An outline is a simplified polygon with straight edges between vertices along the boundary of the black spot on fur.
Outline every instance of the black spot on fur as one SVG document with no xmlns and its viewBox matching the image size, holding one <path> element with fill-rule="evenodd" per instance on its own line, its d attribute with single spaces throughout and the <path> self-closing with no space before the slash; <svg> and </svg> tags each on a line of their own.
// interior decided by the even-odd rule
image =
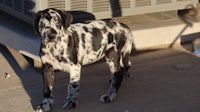
<svg viewBox="0 0 200 112">
<path fill-rule="evenodd" d="M 87 32 L 89 32 L 89 29 L 85 26 L 83 26 L 83 29 Z"/>
<path fill-rule="evenodd" d="M 62 57 L 64 54 L 64 49 L 62 49 L 60 53 Z"/>
<path fill-rule="evenodd" d="M 40 50 L 39 55 L 42 56 L 46 54 L 41 50 L 44 48 L 45 48 L 47 47 L 43 44 L 40 45 Z"/>
<path fill-rule="evenodd" d="M 97 55 L 98 58 L 102 53 L 100 51 Z"/>
<path fill-rule="evenodd" d="M 44 16 L 49 22 L 52 18 L 52 17 L 49 13 L 45 13 Z"/>
<path fill-rule="evenodd" d="M 41 56 L 45 55 L 45 54 L 41 49 L 39 55 Z"/>
<path fill-rule="evenodd" d="M 119 69 L 119 65 L 120 63 L 119 62 L 120 58 L 120 54 L 119 53 L 121 52 L 116 51 L 114 47 L 111 48 L 106 51 L 106 58 L 110 59 L 114 64 L 114 65 L 117 69 L 118 70 Z"/>
<path fill-rule="evenodd" d="M 107 96 L 105 96 L 104 99 L 105 103 L 110 103 L 111 101 L 109 97 Z"/>
<path fill-rule="evenodd" d="M 67 59 L 63 57 L 61 57 L 61 61 L 67 63 L 68 63 Z"/>
<path fill-rule="evenodd" d="M 127 38 L 122 32 L 120 40 L 117 46 L 118 47 L 116 48 L 121 50 L 124 46 L 127 39 Z"/>
<path fill-rule="evenodd" d="M 85 50 L 85 34 L 83 34 L 85 33 L 81 34 L 83 44 L 82 45 Z"/>
<path fill-rule="evenodd" d="M 115 51 L 114 47 L 111 48 L 106 51 L 106 57 L 111 58 L 116 54 Z"/>
<path fill-rule="evenodd" d="M 72 83 L 71 86 L 74 88 L 76 88 L 80 85 L 76 83 Z"/>
<path fill-rule="evenodd" d="M 123 47 L 125 43 L 127 38 L 123 32 L 119 33 L 117 33 L 115 34 L 115 38 L 117 46 L 117 49 L 121 50 Z"/>
<path fill-rule="evenodd" d="M 55 56 L 56 60 L 59 60 L 57 61 L 61 62 L 60 56 Z"/>
<path fill-rule="evenodd" d="M 106 24 L 109 28 L 113 29 L 117 24 L 116 22 L 110 19 L 111 20 L 107 19 L 109 20 L 105 20 Z"/>
<path fill-rule="evenodd" d="M 50 51 L 52 55 L 54 51 L 54 48 L 51 48 Z"/>
<path fill-rule="evenodd" d="M 108 44 L 112 43 L 113 42 L 113 38 L 114 38 L 113 34 L 109 32 L 108 35 Z"/>
<path fill-rule="evenodd" d="M 57 37 L 57 39 L 60 43 L 61 41 L 61 37 L 59 37 L 61 36 Z"/>
<path fill-rule="evenodd" d="M 102 28 L 103 33 L 105 34 L 107 31 L 107 29 L 104 25 L 104 28 Z"/>
<path fill-rule="evenodd" d="M 69 101 L 69 107 L 73 109 L 74 108 L 76 108 L 76 103 L 71 101 Z"/>
<path fill-rule="evenodd" d="M 92 32 L 93 38 L 92 36 L 93 45 L 93 49 L 94 51 L 98 51 L 101 47 L 101 42 L 103 38 L 101 30 L 97 28 L 93 28 L 91 34 Z"/>
<path fill-rule="evenodd" d="M 66 43 L 67 43 L 67 39 L 62 40 Z"/>
<path fill-rule="evenodd" d="M 64 57 L 60 56 L 55 56 L 56 60 L 59 62 L 65 62 L 66 64 L 67 61 Z"/>
<path fill-rule="evenodd" d="M 129 29 L 130 29 L 126 24 L 122 23 L 119 24 L 124 28 Z"/>
<path fill-rule="evenodd" d="M 79 41 L 77 32 L 73 32 L 72 35 L 69 36 L 68 47 L 68 51 L 66 52 L 69 52 L 69 59 L 75 64 L 79 63 L 78 62 L 78 56 L 77 58 L 78 51 L 78 47 Z"/>
</svg>

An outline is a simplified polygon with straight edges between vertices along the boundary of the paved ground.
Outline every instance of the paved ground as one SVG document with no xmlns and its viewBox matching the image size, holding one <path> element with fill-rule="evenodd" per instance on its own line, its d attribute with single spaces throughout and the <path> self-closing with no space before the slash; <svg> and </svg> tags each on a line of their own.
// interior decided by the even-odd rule
<svg viewBox="0 0 200 112">
<path fill-rule="evenodd" d="M 132 56 L 131 59 L 133 66 L 130 71 L 131 76 L 130 79 L 126 80 L 119 92 L 118 96 L 114 102 L 110 104 L 102 104 L 98 102 L 98 98 L 108 89 L 108 81 L 110 77 L 108 68 L 106 64 L 101 62 L 91 65 L 83 67 L 81 83 L 81 99 L 80 106 L 76 109 L 71 110 L 68 112 L 199 112 L 200 110 L 200 58 L 183 48 L 162 50 L 146 53 L 144 53 Z M 37 105 L 42 99 L 42 82 L 40 72 L 34 70 L 34 68 L 27 62 L 25 58 L 12 49 L 7 49 L 1 45 L 0 48 L 0 112 L 33 112 Z M 54 91 L 55 102 L 53 112 L 65 112 L 61 109 L 61 105 L 66 95 L 66 91 L 68 75 L 60 72 L 56 72 L 56 79 Z"/>
</svg>

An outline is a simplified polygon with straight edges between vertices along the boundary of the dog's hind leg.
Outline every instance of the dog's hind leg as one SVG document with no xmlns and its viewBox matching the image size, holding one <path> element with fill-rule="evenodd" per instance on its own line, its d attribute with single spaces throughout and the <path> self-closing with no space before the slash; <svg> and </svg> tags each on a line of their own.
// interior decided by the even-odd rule
<svg viewBox="0 0 200 112">
<path fill-rule="evenodd" d="M 37 107 L 37 111 L 35 112 L 49 112 L 51 110 L 51 106 L 53 103 L 53 99 L 52 92 L 54 80 L 54 72 L 53 67 L 49 64 L 43 64 L 42 77 L 43 75 L 43 94 L 44 98 L 41 104 Z"/>
<path fill-rule="evenodd" d="M 120 65 L 123 75 L 124 78 L 129 78 L 130 77 L 128 71 L 131 66 L 131 63 L 129 59 L 130 55 L 130 53 L 122 53 L 121 56 L 120 61 Z"/>
<path fill-rule="evenodd" d="M 104 103 L 108 103 L 112 101 L 115 97 L 120 87 L 122 82 L 125 75 L 128 74 L 128 69 L 130 66 L 128 58 L 128 55 L 124 57 L 125 56 L 121 56 L 121 52 L 119 51 L 117 51 L 113 48 L 109 49 L 106 53 L 106 57 L 105 55 L 106 61 L 108 64 L 110 68 L 112 74 L 111 77 L 110 85 L 109 90 L 105 94 L 100 97 L 100 102 Z"/>
</svg>

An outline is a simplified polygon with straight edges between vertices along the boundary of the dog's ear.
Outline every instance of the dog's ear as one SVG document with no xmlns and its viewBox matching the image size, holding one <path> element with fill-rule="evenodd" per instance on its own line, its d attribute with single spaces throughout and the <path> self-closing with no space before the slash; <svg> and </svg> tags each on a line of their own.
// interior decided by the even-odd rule
<svg viewBox="0 0 200 112">
<path fill-rule="evenodd" d="M 39 26 L 39 21 L 41 17 L 42 13 L 42 11 L 40 11 L 36 13 L 34 18 L 33 25 L 34 29 L 34 33 L 37 34 L 39 33 L 38 24 Z"/>
<path fill-rule="evenodd" d="M 70 13 L 63 11 L 59 11 L 60 14 L 62 19 L 62 24 L 63 24 L 65 29 L 67 29 L 69 26 L 73 21 L 73 17 Z"/>
</svg>

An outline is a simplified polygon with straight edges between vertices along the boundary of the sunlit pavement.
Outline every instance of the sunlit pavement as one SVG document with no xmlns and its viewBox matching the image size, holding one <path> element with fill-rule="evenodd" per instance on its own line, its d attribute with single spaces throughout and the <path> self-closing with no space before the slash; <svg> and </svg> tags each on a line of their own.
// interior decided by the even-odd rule
<svg viewBox="0 0 200 112">
<path fill-rule="evenodd" d="M 101 94 L 103 94 L 108 88 L 110 74 L 108 66 L 103 61 L 90 65 L 82 67 L 81 88 L 81 96 L 80 105 L 75 109 L 68 111 L 71 112 L 199 112 L 200 110 L 200 58 L 180 45 L 179 47 L 168 49 L 155 51 L 136 54 L 131 56 L 132 66 L 130 73 L 131 77 L 129 79 L 125 80 L 116 99 L 110 104 L 102 104 L 98 101 Z M 33 112 L 42 99 L 42 79 L 39 70 L 35 70 L 31 64 L 21 55 L 12 49 L 7 49 L 1 45 L 0 50 L 0 112 Z M 61 72 L 56 72 L 56 76 L 54 88 L 54 103 L 52 112 L 66 112 L 61 107 L 62 104 L 66 96 L 67 90 L 67 86 L 69 75 Z M 191 45 L 187 45 L 187 48 L 191 47 Z"/>
</svg>

